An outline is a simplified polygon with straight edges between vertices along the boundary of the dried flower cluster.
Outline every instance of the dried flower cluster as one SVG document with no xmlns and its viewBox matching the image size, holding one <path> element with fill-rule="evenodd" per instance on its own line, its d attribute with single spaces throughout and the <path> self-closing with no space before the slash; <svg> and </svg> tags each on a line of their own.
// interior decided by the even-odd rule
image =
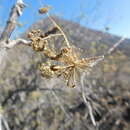
<svg viewBox="0 0 130 130">
<path fill-rule="evenodd" d="M 32 41 L 31 44 L 34 51 L 42 51 L 45 56 L 47 57 L 49 62 L 40 64 L 39 67 L 40 70 L 43 77 L 47 78 L 51 78 L 55 76 L 58 77 L 62 76 L 65 80 L 67 84 L 67 86 L 71 87 L 75 87 L 80 78 L 81 73 L 84 72 L 88 72 L 91 70 L 93 63 L 94 63 L 99 59 L 103 57 L 98 56 L 100 57 L 85 58 L 81 58 L 80 54 L 79 49 L 73 46 L 70 46 L 70 45 L 64 33 L 61 29 L 51 17 L 49 15 L 50 20 L 54 23 L 55 27 L 47 32 L 43 34 L 42 34 L 40 30 L 34 30 L 28 34 L 28 38 Z M 49 46 L 50 42 L 49 44 L 48 40 L 53 37 L 51 36 L 57 36 L 58 35 L 63 36 L 64 38 L 67 42 L 66 47 L 61 47 L 58 52 Z M 56 34 L 59 30 L 60 34 Z M 54 61 L 56 62 L 51 62 Z"/>
<path fill-rule="evenodd" d="M 40 34 L 40 30 L 34 30 L 28 34 L 28 38 L 31 38 L 29 39 L 33 42 L 31 42 L 32 48 L 36 51 L 43 51 L 47 43 L 47 41 L 42 39 L 43 37 L 44 36 Z"/>
</svg>

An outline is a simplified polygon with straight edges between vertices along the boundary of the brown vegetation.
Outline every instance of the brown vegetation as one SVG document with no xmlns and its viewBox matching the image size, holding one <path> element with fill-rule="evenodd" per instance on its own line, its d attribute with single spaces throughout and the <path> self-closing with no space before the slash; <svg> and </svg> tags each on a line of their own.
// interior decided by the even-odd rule
<svg viewBox="0 0 130 130">
<path fill-rule="evenodd" d="M 85 32 L 85 28 L 81 28 L 84 30 L 84 34 L 78 33 L 75 39 L 76 31 L 72 29 L 75 25 L 74 23 L 65 25 L 71 26 L 67 32 L 67 37 L 64 32 L 66 32 L 66 26 L 64 26 L 62 30 L 54 19 L 53 23 L 54 29 L 53 27 L 46 32 L 33 29 L 35 31 L 29 31 L 28 36 L 31 41 L 27 42 L 22 39 L 20 42 L 29 46 L 17 46 L 7 51 L 7 55 L 4 59 L 6 63 L 1 71 L 0 88 L 0 100 L 1 104 L 0 113 L 7 124 L 9 125 L 2 125 L 8 127 L 12 130 L 64 130 L 93 130 L 97 129 L 102 130 L 130 130 L 130 92 L 129 81 L 130 73 L 129 64 L 130 66 L 129 57 L 121 50 L 117 50 L 111 55 L 105 55 L 103 51 L 110 52 L 113 50 L 108 48 L 109 44 L 104 44 L 108 42 L 111 37 L 107 39 L 105 34 L 100 35 L 100 33 L 96 32 L 95 36 L 99 36 L 105 39 L 104 42 L 99 44 L 93 37 L 94 41 L 88 42 L 83 40 L 82 36 L 84 37 L 88 37 Z M 92 71 L 90 74 L 82 77 L 85 70 L 88 74 L 90 67 Z M 62 79 L 67 80 L 67 85 L 71 87 L 78 86 L 74 88 L 68 88 Z M 91 106 L 92 112 L 90 114 L 90 110 L 85 101 Z M 98 59 L 105 60 L 99 64 L 97 64 Z M 39 24 L 40 28 L 44 28 L 44 25 Z M 73 41 L 74 44 L 70 44 L 69 41 Z M 83 88 L 81 86 L 81 80 L 82 78 Z M 76 28 L 77 32 L 81 29 L 80 28 Z M 90 34 L 94 34 L 94 33 L 91 29 Z M 97 57 L 94 55 L 101 55 L 101 57 Z M 61 20 L 61 24 L 66 21 Z M 40 75 L 39 68 L 43 76 Z M 85 100 L 83 98 L 83 94 L 85 94 Z M 92 125 L 96 122 L 96 126 Z M 95 63 L 98 66 L 94 67 Z M 85 48 L 89 45 L 88 49 Z M 79 47 L 84 49 L 78 49 Z M 94 117 L 95 121 L 92 121 Z M 79 40 L 76 39 L 78 36 Z M 5 47 L 9 48 L 11 46 Z"/>
</svg>

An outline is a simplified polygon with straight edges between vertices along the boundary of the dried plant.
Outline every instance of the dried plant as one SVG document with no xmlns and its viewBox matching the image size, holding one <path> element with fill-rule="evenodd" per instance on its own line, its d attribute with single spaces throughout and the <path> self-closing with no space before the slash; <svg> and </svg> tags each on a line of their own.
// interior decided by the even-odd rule
<svg viewBox="0 0 130 130">
<path fill-rule="evenodd" d="M 112 53 L 117 46 L 123 41 L 126 39 L 124 38 L 123 38 L 115 44 L 114 44 L 112 48 L 111 48 L 103 55 L 94 57 L 86 58 L 82 58 L 81 54 L 80 49 L 72 45 L 70 45 L 69 41 L 64 32 L 61 28 L 55 21 L 48 13 L 48 9 L 47 12 L 45 9 L 47 8 L 43 8 L 42 7 L 43 11 L 42 13 L 40 12 L 38 13 L 44 14 L 46 13 L 51 22 L 53 23 L 54 27 L 53 29 L 43 34 L 41 34 L 41 31 L 37 30 L 33 31 L 28 35 L 30 39 L 32 42 L 32 48 L 36 51 L 42 51 L 45 57 L 46 56 L 48 59 L 48 61 L 39 65 L 39 70 L 41 71 L 41 75 L 46 78 L 61 77 L 66 81 L 67 86 L 72 88 L 77 86 L 76 85 L 79 83 L 81 84 L 81 91 L 84 102 L 88 108 L 90 117 L 92 122 L 94 126 L 96 126 L 96 122 L 93 115 L 93 104 L 89 99 L 88 95 L 85 94 L 84 86 L 83 79 L 84 81 L 83 75 L 91 71 L 93 66 L 94 66 L 101 61 L 108 55 Z M 50 41 L 48 40 L 52 38 L 58 36 L 63 36 L 63 37 L 65 41 L 66 45 L 64 48 L 63 46 L 57 51 L 59 52 L 56 51 L 55 46 L 53 47 L 49 45 L 53 43 L 48 42 Z M 56 33 L 59 32 L 61 33 Z"/>
<path fill-rule="evenodd" d="M 86 72 L 86 73 L 90 72 L 90 71 L 94 65 L 98 63 L 99 61 L 103 60 L 105 55 L 95 57 L 85 58 L 81 58 L 81 52 L 78 50 L 80 49 L 75 47 L 71 45 L 70 45 L 69 41 L 61 28 L 55 21 L 48 13 L 48 11 L 44 11 L 47 15 L 50 20 L 54 25 L 54 27 L 52 29 L 45 33 L 41 33 L 41 31 L 39 30 L 34 30 L 28 34 L 28 38 L 30 38 L 32 47 L 35 51 L 42 51 L 44 55 L 48 58 L 48 62 L 47 63 L 43 63 L 39 65 L 39 70 L 40 70 L 43 77 L 47 78 L 51 78 L 55 76 L 58 77 L 63 77 L 65 80 L 67 84 L 67 86 L 71 87 L 75 87 L 78 82 L 79 80 L 80 82 L 81 73 Z M 57 36 L 63 36 L 64 39 L 66 43 L 66 47 L 61 47 L 57 53 L 56 50 L 49 45 L 53 43 L 49 43 L 49 39 L 50 39 Z M 114 49 L 111 48 L 109 51 Z M 46 8 L 41 8 L 43 9 L 47 8 L 45 7 Z M 59 32 L 61 33 L 56 33 Z M 54 61 L 56 62 L 53 62 Z"/>
<path fill-rule="evenodd" d="M 50 29 L 46 32 L 43 32 L 39 30 L 32 30 L 28 35 L 29 40 L 22 39 L 10 40 L 10 37 L 15 28 L 18 23 L 17 20 L 19 16 L 21 16 L 22 13 L 25 6 L 22 0 L 17 0 L 16 7 L 15 5 L 12 9 L 9 19 L 5 28 L 0 38 L 1 45 L 0 48 L 0 52 L 2 52 L 0 56 L 0 61 L 3 56 L 3 51 L 5 51 L 12 48 L 16 45 L 21 44 L 27 45 L 32 47 L 34 51 L 39 52 L 37 53 L 41 52 L 47 58 L 47 62 L 41 63 L 39 66 L 39 70 L 41 71 L 41 75 L 46 78 L 60 77 L 63 78 L 66 82 L 67 86 L 72 87 L 72 88 L 76 86 L 80 83 L 82 97 L 85 104 L 88 109 L 89 116 L 94 126 L 96 126 L 96 121 L 95 121 L 93 113 L 96 107 L 94 100 L 93 101 L 89 95 L 91 93 L 87 91 L 90 89 L 84 85 L 84 80 L 86 73 L 87 73 L 91 71 L 93 66 L 94 66 L 101 61 L 108 55 L 112 53 L 115 48 L 123 41 L 124 41 L 124 37 L 118 42 L 103 55 L 101 56 L 87 58 L 83 58 L 79 48 L 77 48 L 70 44 L 68 39 L 61 27 L 55 21 L 48 13 L 50 7 L 47 6 L 39 9 L 39 13 L 42 14 L 47 14 L 49 20 L 53 23 L 54 27 Z M 52 88 L 54 85 L 53 83 L 49 83 L 49 88 L 36 88 L 37 90 L 35 91 L 47 90 L 51 91 L 53 96 L 57 101 L 62 111 L 65 113 L 66 117 L 70 114 L 65 109 L 62 101 L 62 97 L 60 95 L 60 99 L 56 94 L 55 92 L 57 89 L 60 93 L 62 89 Z M 8 107 L 8 100 L 12 109 L 12 103 L 9 101 L 12 101 L 17 98 L 17 92 L 19 96 L 21 92 L 23 92 L 27 91 L 28 93 L 35 90 L 35 88 L 27 89 L 26 85 L 24 89 L 23 89 L 12 91 L 8 94 L 3 103 L 3 105 L 7 103 L 7 107 Z M 55 49 L 55 42 L 54 44 L 50 41 L 54 38 L 59 36 L 64 38 L 66 45 L 58 49 Z M 0 110 L 0 125 L 2 122 L 5 128 L 9 130 L 8 124 L 5 118 L 5 111 L 3 114 Z M 27 118 L 21 119 L 25 121 L 21 122 L 20 126 L 25 122 L 29 122 L 30 127 L 30 129 L 32 125 L 30 122 L 29 118 L 32 117 L 27 114 Z M 39 112 L 42 108 L 39 107 L 44 106 L 40 102 L 39 100 L 38 104 L 35 104 L 34 107 L 37 106 L 35 110 Z M 40 116 L 32 110 L 28 113 L 35 114 L 36 118 Z M 18 107 L 20 103 L 23 103 L 24 98 L 23 100 L 21 97 L 25 97 L 24 96 L 20 96 L 20 101 L 17 105 Z M 37 92 L 33 93 L 32 93 L 35 98 L 39 97 L 38 93 Z M 18 118 L 13 122 L 21 121 L 18 119 L 20 114 L 17 114 Z M 21 87 L 21 82 L 25 81 L 20 79 L 20 85 Z M 14 125 L 11 119 L 10 123 Z M 37 86 L 37 84 L 35 84 L 31 86 Z M 41 125 L 43 123 L 40 118 Z M 67 118 L 67 122 L 71 123 Z M 31 84 L 31 82 L 29 82 L 29 87 Z M 35 127 L 31 129 L 37 129 Z M 35 121 L 33 117 L 32 119 L 34 121 Z M 19 127 L 17 124 L 16 127 Z M 48 101 L 47 99 L 47 103 L 48 105 Z M 7 117 L 11 117 L 13 116 L 9 116 Z M 41 129 L 44 127 L 40 127 Z M 34 80 L 31 81 L 35 82 Z M 24 101 L 27 103 L 29 102 Z M 22 112 L 17 111 L 20 113 Z M 34 79 L 36 79 L 35 76 Z M 14 109 L 17 110 L 17 108 Z M 93 90 L 92 93 L 93 95 Z M 39 114 L 42 115 L 44 114 Z M 40 119 L 35 119 L 38 120 Z M 58 124 L 61 125 L 63 124 Z M 27 125 L 23 126 L 24 127 Z"/>
<path fill-rule="evenodd" d="M 47 43 L 47 41 L 42 39 L 42 35 L 40 34 L 40 30 L 33 30 L 28 34 L 28 38 L 31 38 L 29 39 L 33 42 L 31 42 L 32 48 L 36 51 L 43 51 Z"/>
<path fill-rule="evenodd" d="M 28 36 L 32 41 L 32 48 L 36 51 L 43 51 L 44 55 L 49 59 L 49 64 L 45 63 L 42 63 L 39 67 L 39 68 L 41 72 L 43 77 L 48 78 L 54 77 L 55 76 L 59 77 L 62 76 L 65 80 L 67 84 L 67 86 L 71 87 L 75 87 L 76 86 L 76 82 L 79 81 L 80 77 L 80 74 L 83 72 L 88 72 L 90 71 L 93 64 L 94 63 L 99 59 L 103 57 L 99 56 L 100 57 L 85 58 L 81 58 L 81 56 L 80 52 L 78 53 L 79 48 L 78 50 L 77 48 L 73 46 L 61 48 L 59 53 L 56 52 L 53 48 L 49 48 L 48 42 L 47 39 L 45 40 L 46 37 L 48 37 L 48 34 L 47 36 L 41 35 L 39 30 L 34 30 L 28 34 Z M 52 60 L 59 64 L 61 65 L 53 64 L 51 62 Z"/>
</svg>

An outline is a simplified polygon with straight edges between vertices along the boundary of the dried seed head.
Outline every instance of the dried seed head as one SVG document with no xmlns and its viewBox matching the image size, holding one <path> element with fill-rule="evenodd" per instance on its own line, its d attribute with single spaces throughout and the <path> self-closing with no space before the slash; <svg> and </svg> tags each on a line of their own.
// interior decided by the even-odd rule
<svg viewBox="0 0 130 130">
<path fill-rule="evenodd" d="M 38 29 L 39 30 L 33 30 L 27 34 L 27 37 L 31 40 L 35 37 L 39 37 L 41 33 L 42 32 Z"/>
<path fill-rule="evenodd" d="M 44 52 L 43 52 L 45 56 L 51 59 L 52 60 L 54 60 L 56 56 L 55 52 L 48 48 L 44 48 Z"/>
<path fill-rule="evenodd" d="M 42 35 L 40 30 L 32 30 L 32 31 L 28 33 L 28 37 L 32 42 L 31 43 L 33 50 L 38 51 L 43 51 L 46 46 L 47 46 L 48 42 L 48 41 L 43 39 L 43 35 Z"/>
<path fill-rule="evenodd" d="M 28 34 L 28 39 L 29 37 L 32 42 L 32 48 L 36 51 L 43 51 L 43 53 L 49 60 L 47 61 L 50 61 L 50 64 L 44 64 L 44 63 L 39 66 L 39 70 L 40 70 L 43 77 L 47 78 L 51 78 L 55 76 L 57 77 L 62 76 L 66 82 L 67 86 L 72 88 L 75 87 L 80 80 L 81 73 L 84 72 L 89 72 L 94 65 L 95 64 L 103 57 L 82 58 L 81 57 L 81 51 L 80 49 L 70 45 L 68 42 L 64 33 L 56 23 L 52 20 L 52 21 L 56 27 L 55 27 L 43 34 L 42 35 L 40 30 L 34 30 Z M 66 42 L 68 46 L 61 49 L 57 52 L 55 48 L 56 47 L 51 45 L 53 44 L 50 41 L 51 37 L 52 39 L 51 35 L 56 33 L 58 30 L 60 31 Z M 39 8 L 39 13 L 43 14 L 48 12 L 49 8 L 48 7 L 44 7 L 40 9 Z M 54 64 L 52 66 L 52 59 Z M 54 34 L 53 37 L 55 36 Z M 49 44 L 50 42 L 51 44 Z"/>
<path fill-rule="evenodd" d="M 39 9 L 39 13 L 42 14 L 46 14 L 48 12 L 51 7 L 50 6 L 46 6 L 44 7 Z"/>
<path fill-rule="evenodd" d="M 44 51 L 45 46 L 49 43 L 45 40 L 41 40 L 43 39 L 39 37 L 38 38 L 34 38 L 32 42 L 32 46 L 33 50 L 38 51 Z"/>
<path fill-rule="evenodd" d="M 43 63 L 40 65 L 39 64 L 39 69 L 43 77 L 48 78 L 50 78 L 54 76 L 54 72 L 51 70 L 50 66 Z"/>
</svg>

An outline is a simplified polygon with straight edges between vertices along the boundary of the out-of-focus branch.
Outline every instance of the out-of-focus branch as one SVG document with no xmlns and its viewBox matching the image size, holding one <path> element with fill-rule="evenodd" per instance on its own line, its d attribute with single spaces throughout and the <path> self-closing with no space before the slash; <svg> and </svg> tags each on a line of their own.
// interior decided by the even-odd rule
<svg viewBox="0 0 130 130">
<path fill-rule="evenodd" d="M 13 31 L 14 31 L 17 24 L 17 22 L 18 18 L 22 15 L 23 11 L 24 7 L 25 9 L 25 5 L 23 1 L 24 0 L 17 0 L 15 5 L 12 8 L 10 13 L 9 18 L 3 31 L 0 36 L 0 63 L 2 63 L 3 58 L 5 54 L 7 48 L 8 49 L 12 48 L 16 45 L 19 44 L 30 45 L 30 41 L 29 41 L 22 39 L 10 40 L 11 35 Z"/>
<path fill-rule="evenodd" d="M 124 37 L 123 37 L 111 47 L 104 56 L 111 54 L 121 43 L 123 43 L 126 38 Z"/>
<path fill-rule="evenodd" d="M 119 41 L 114 44 L 105 54 L 100 57 L 102 58 L 100 58 L 94 62 L 91 66 L 92 67 L 93 67 L 99 63 L 103 60 L 104 60 L 105 57 L 110 55 L 120 44 L 124 42 L 124 40 L 126 40 L 125 36 L 124 38 L 123 36 Z"/>
<path fill-rule="evenodd" d="M 25 5 L 22 0 L 17 0 L 16 4 L 13 6 L 8 20 L 6 25 L 0 37 L 0 43 L 1 41 L 8 42 L 8 40 L 10 37 L 16 26 L 18 18 L 20 17 L 18 16 L 21 16 L 23 12 L 23 10 L 25 6 Z"/>
<path fill-rule="evenodd" d="M 5 113 L 4 112 L 2 107 L 1 106 L 0 104 L 0 130 L 3 130 L 4 127 L 6 130 L 10 130 L 8 123 L 4 116 Z"/>
<path fill-rule="evenodd" d="M 31 41 L 26 40 L 22 39 L 18 38 L 20 39 L 13 40 L 9 40 L 7 45 L 6 43 L 4 46 L 6 49 L 10 49 L 14 47 L 16 45 L 17 45 L 21 44 L 30 46 L 31 45 Z"/>
<path fill-rule="evenodd" d="M 82 97 L 84 101 L 84 102 L 88 108 L 90 117 L 93 124 L 95 127 L 97 125 L 93 114 L 93 110 L 91 104 L 91 103 L 88 98 L 88 95 L 86 95 L 85 90 L 84 82 L 83 82 L 85 77 L 85 73 L 83 73 L 81 77 L 81 87 Z M 103 60 L 104 60 L 105 57 L 109 55 L 122 43 L 124 43 L 122 42 L 126 39 L 124 37 L 122 38 L 117 42 L 103 55 L 97 60 L 92 64 L 91 63 L 91 67 L 93 67 L 99 63 Z"/>
<path fill-rule="evenodd" d="M 85 104 L 88 109 L 88 112 L 91 120 L 94 126 L 96 126 L 97 125 L 93 114 L 93 110 L 89 99 L 88 96 L 88 94 L 87 96 L 85 92 L 84 79 L 86 74 L 84 72 L 83 75 L 81 77 L 81 91 L 83 100 Z"/>
<path fill-rule="evenodd" d="M 16 94 L 23 92 L 27 92 L 38 91 L 42 91 L 43 92 L 48 91 L 52 92 L 52 91 L 56 92 L 54 91 L 63 92 L 65 91 L 60 88 L 20 88 L 22 89 L 17 89 L 13 91 L 12 90 L 2 103 L 2 106 L 4 106 L 8 101 L 10 99 Z"/>
</svg>

